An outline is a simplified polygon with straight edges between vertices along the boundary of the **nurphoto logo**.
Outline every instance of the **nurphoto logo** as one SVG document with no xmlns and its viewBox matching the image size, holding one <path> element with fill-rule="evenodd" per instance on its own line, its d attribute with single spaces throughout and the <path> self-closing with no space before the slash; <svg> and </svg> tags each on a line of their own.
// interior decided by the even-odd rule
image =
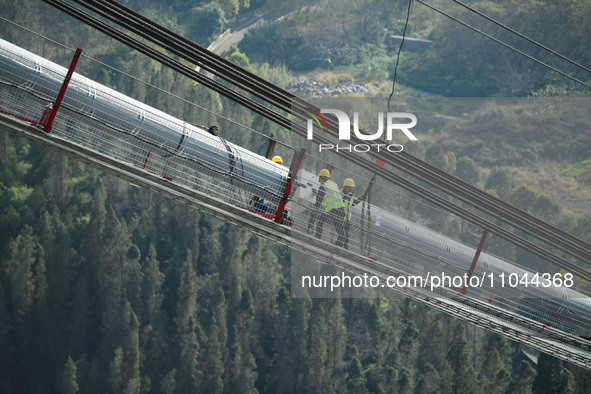
<svg viewBox="0 0 591 394">
<path fill-rule="evenodd" d="M 353 132 L 358 139 L 364 141 L 374 141 L 382 137 L 385 129 L 385 139 L 392 142 L 394 133 L 400 131 L 406 135 L 409 139 L 414 141 L 418 139 L 409 130 L 417 124 L 417 117 L 411 113 L 389 112 L 385 115 L 386 120 L 384 128 L 384 112 L 378 112 L 378 130 L 373 134 L 362 134 L 359 129 L 359 112 L 353 112 Z M 322 114 L 332 114 L 338 119 L 338 135 L 340 141 L 350 141 L 351 137 L 351 122 L 349 117 L 345 112 L 335 109 L 321 109 L 320 112 L 308 107 L 308 115 L 312 118 L 307 120 L 307 139 L 312 141 L 314 130 L 314 122 L 318 125 L 319 129 L 328 132 L 328 126 L 326 121 Z M 403 146 L 399 144 L 391 144 L 376 143 L 372 144 L 351 144 L 347 145 L 331 144 L 319 144 L 319 152 L 326 150 L 344 151 L 364 153 L 374 149 L 377 153 L 381 149 L 385 149 L 390 152 L 402 152 Z M 404 120 L 410 120 L 410 122 L 400 123 Z"/>
</svg>

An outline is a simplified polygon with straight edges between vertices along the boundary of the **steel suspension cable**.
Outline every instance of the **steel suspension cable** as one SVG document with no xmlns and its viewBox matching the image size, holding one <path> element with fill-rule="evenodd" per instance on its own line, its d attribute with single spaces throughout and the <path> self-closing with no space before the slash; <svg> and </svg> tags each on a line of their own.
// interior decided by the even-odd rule
<svg viewBox="0 0 591 394">
<path fill-rule="evenodd" d="M 253 106 L 250 99 L 245 98 L 244 96 L 238 95 L 234 91 L 230 90 L 232 97 L 229 98 L 237 97 L 240 99 L 239 103 L 243 103 L 248 108 L 266 117 L 283 127 L 290 128 L 291 122 L 286 118 L 269 110 L 265 107 L 261 106 Z M 354 155 L 349 155 L 348 158 L 352 161 L 354 161 L 371 171 L 380 173 L 380 175 L 387 178 L 391 173 L 382 169 L 379 167 L 363 159 L 359 160 L 352 160 Z M 439 201 L 437 196 L 430 192 L 422 193 L 425 190 L 416 185 L 411 186 L 406 184 L 406 189 L 420 195 L 430 196 L 432 202 Z M 66 3 L 56 0 L 43 0 L 51 4 L 60 4 L 60 9 L 62 8 L 69 11 L 73 16 L 77 17 L 76 14 L 80 12 L 80 11 L 70 6 Z M 544 250 L 530 243 L 526 243 L 524 247 L 533 253 L 537 254 L 542 253 L 545 257 L 543 258 L 550 258 L 547 251 L 543 252 Z M 461 209 L 453 211 L 456 212 L 461 213 L 461 216 L 474 223 L 475 218 L 472 218 L 473 220 L 468 219 L 469 217 L 476 216 L 467 211 L 462 211 Z M 291 127 L 294 131 L 301 135 L 306 135 L 306 130 L 302 127 Z M 551 261 L 560 266 L 564 265 L 565 260 L 557 256 Z M 510 235 L 504 234 L 502 230 L 495 231 L 491 230 L 491 232 L 496 233 L 504 238 Z M 487 222 L 481 220 L 477 222 L 482 226 L 484 222 L 488 223 L 485 227 L 489 228 L 494 227 Z M 194 72 L 187 74 L 191 77 L 196 77 L 195 74 L 199 77 L 203 75 Z M 159 53 L 154 58 L 157 60 L 162 62 L 161 58 L 163 54 Z M 220 87 L 210 83 L 208 84 L 214 90 Z M 392 158 L 388 156 L 387 162 L 393 162 Z M 402 166 L 405 171 L 409 173 L 409 169 Z M 228 92 L 217 91 L 224 95 Z M 322 143 L 330 142 L 331 141 L 325 140 Z M 181 71 L 179 72 L 186 72 L 186 69 Z M 318 142 L 318 137 L 314 139 Z M 444 186 L 441 190 L 446 190 Z M 442 171 L 441 172 L 447 175 L 448 174 Z M 442 188 L 440 184 L 438 188 Z M 440 201 L 437 205 L 441 205 Z M 579 274 L 584 275 L 584 272 Z M 506 235 L 504 237 L 500 234 Z M 87 13 L 85 17 L 88 17 Z M 112 29 L 109 25 L 108 27 Z"/>
<path fill-rule="evenodd" d="M 238 66 L 221 57 L 210 52 L 187 39 L 160 26 L 130 9 L 112 0 L 101 2 L 90 0 L 74 0 L 81 4 L 88 5 L 97 12 L 106 17 L 133 29 L 146 38 L 188 59 L 207 66 L 208 70 L 265 100 L 281 109 L 302 119 L 306 119 L 306 108 L 317 108 L 259 77 L 242 69 Z M 407 154 L 394 154 L 384 153 L 380 155 L 370 152 L 374 157 L 379 158 L 445 192 L 450 194 L 475 207 L 529 234 L 539 238 L 549 244 L 590 264 L 591 264 L 591 247 L 586 243 L 542 221 L 538 220 L 487 194 L 479 194 L 479 190 L 451 176 L 445 172 Z M 338 129 L 338 121 L 328 117 L 334 129 Z M 438 180 L 445 177 L 450 184 L 443 183 Z M 196 52 L 188 53 L 188 48 L 193 48 Z M 528 225 L 525 221 L 531 221 L 533 225 Z M 153 28 L 158 32 L 149 32 Z M 419 171 L 422 166 L 423 172 Z M 385 141 L 375 141 L 381 143 Z"/>
</svg>

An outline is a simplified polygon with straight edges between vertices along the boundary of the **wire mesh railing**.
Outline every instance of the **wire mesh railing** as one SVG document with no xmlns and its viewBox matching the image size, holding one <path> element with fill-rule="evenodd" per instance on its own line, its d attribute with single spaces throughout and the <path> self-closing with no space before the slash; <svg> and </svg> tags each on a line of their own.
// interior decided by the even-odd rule
<svg viewBox="0 0 591 394">
<path fill-rule="evenodd" d="M 61 108 L 55 119 L 51 135 L 75 143 L 143 170 L 149 174 L 213 197 L 222 204 L 230 204 L 273 220 L 290 176 L 288 168 L 227 141 L 214 131 L 195 126 L 154 109 L 76 74 L 71 82 Z M 308 236 L 347 250 L 352 254 L 385 265 L 402 276 L 413 277 L 425 284 L 416 287 L 421 291 L 432 290 L 434 278 L 464 278 L 464 282 L 444 281 L 439 285 L 461 291 L 466 287 L 466 276 L 474 255 L 474 248 L 451 239 L 369 203 L 371 186 L 363 199 L 358 193 L 347 195 L 341 185 L 351 174 L 338 168 L 334 170 L 331 178 L 336 184 L 336 190 L 324 185 L 325 191 L 321 193 L 321 180 L 316 173 L 305 168 L 323 169 L 327 163 L 307 155 L 304 168 L 297 175 L 293 191 L 282 222 L 291 226 L 294 242 L 306 242 Z M 536 274 L 495 256 L 483 252 L 472 276 L 481 280 L 476 287 L 471 282 L 464 294 L 483 303 L 562 330 L 586 339 L 591 336 L 591 304 L 588 297 L 550 280 L 550 285 L 532 286 L 528 287 L 524 282 L 533 280 Z M 0 50 L 0 110 L 35 123 L 44 109 L 57 95 L 66 70 L 3 41 Z M 334 210 L 327 210 L 325 200 L 327 193 L 341 201 Z"/>
</svg>

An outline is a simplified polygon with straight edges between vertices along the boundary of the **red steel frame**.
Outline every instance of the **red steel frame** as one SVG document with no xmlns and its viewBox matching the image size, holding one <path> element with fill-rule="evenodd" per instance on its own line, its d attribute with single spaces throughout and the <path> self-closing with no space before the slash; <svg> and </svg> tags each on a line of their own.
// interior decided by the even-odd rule
<svg viewBox="0 0 591 394">
<path fill-rule="evenodd" d="M 480 255 L 484 245 L 486 238 L 488 234 L 488 230 L 485 230 L 482 236 L 480 241 L 476 252 L 468 272 L 467 275 L 467 279 L 464 284 L 463 288 L 461 289 L 461 293 L 466 294 L 467 294 L 467 284 L 472 276 L 478 261 Z"/>
<path fill-rule="evenodd" d="M 46 106 L 39 121 L 38 126 L 43 129 L 46 133 L 50 133 L 53 121 L 61 104 L 62 100 L 64 96 L 72 75 L 83 49 L 77 48 L 63 83 L 55 102 L 53 103 L 53 107 L 49 106 L 50 105 Z"/>
<path fill-rule="evenodd" d="M 305 156 L 306 149 L 302 148 L 298 151 L 297 151 L 292 160 L 292 163 L 290 168 L 289 179 L 285 189 L 284 194 L 277 210 L 274 220 L 277 223 L 281 223 L 284 210 L 290 194 L 294 182 L 296 178 L 301 165 Z"/>
</svg>

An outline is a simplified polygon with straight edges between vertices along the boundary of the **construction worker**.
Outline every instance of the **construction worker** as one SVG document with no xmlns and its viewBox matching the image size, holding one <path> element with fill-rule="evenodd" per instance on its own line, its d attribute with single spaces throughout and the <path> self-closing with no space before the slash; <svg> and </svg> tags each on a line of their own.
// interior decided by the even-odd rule
<svg viewBox="0 0 591 394">
<path fill-rule="evenodd" d="M 281 157 L 279 156 L 274 156 L 272 159 L 273 162 L 283 165 L 283 161 Z"/>
<path fill-rule="evenodd" d="M 352 178 L 348 178 L 344 180 L 342 190 L 341 188 L 342 197 L 344 208 L 344 216 L 343 231 L 344 235 L 343 248 L 348 249 L 349 236 L 349 232 L 351 224 L 351 220 L 352 216 L 351 212 L 351 208 L 359 203 L 365 199 L 369 190 L 369 187 L 366 191 L 360 198 L 355 198 L 354 193 L 355 184 Z"/>
<path fill-rule="evenodd" d="M 255 195 L 253 195 L 252 198 L 250 205 L 251 205 L 255 212 L 262 213 L 267 213 L 270 209 L 265 202 L 263 198 Z M 275 163 L 277 163 L 281 165 L 283 165 L 283 161 L 281 157 L 279 156 L 274 156 L 271 160 Z M 287 212 L 284 212 L 285 215 L 287 215 Z"/>
<path fill-rule="evenodd" d="M 211 135 L 218 136 L 219 132 L 219 130 L 217 126 L 214 125 L 209 127 L 208 126 L 207 130 Z"/>
<path fill-rule="evenodd" d="M 281 223 L 284 223 L 291 222 L 291 218 L 289 217 L 289 213 L 287 209 L 284 209 L 283 213 L 282 211 Z M 283 160 L 280 156 L 276 155 L 271 160 L 276 163 L 282 165 L 284 164 Z M 277 207 L 273 207 L 276 212 Z"/>
<path fill-rule="evenodd" d="M 317 193 L 315 205 L 316 212 L 319 212 L 319 217 L 315 233 L 315 237 L 321 239 L 323 228 L 325 223 L 329 222 L 333 224 L 338 235 L 335 246 L 343 246 L 345 240 L 343 231 L 344 217 L 344 206 L 338 186 L 334 181 L 330 180 L 331 175 L 329 169 L 322 169 L 319 173 L 319 181 L 321 185 Z"/>
</svg>

